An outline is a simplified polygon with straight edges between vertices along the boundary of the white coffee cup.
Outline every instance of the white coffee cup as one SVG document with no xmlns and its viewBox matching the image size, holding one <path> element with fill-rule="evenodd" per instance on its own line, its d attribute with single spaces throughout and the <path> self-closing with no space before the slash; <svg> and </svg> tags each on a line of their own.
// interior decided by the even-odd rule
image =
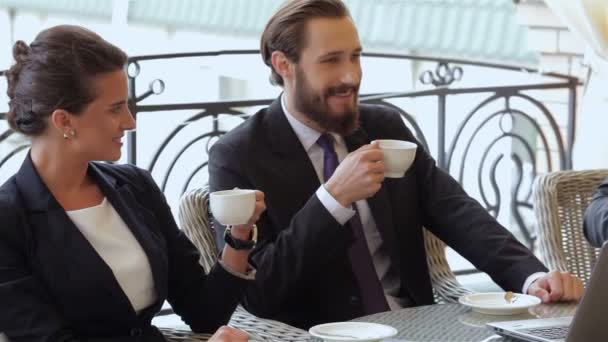
<svg viewBox="0 0 608 342">
<path fill-rule="evenodd" d="M 214 218 L 220 223 L 224 225 L 239 225 L 246 224 L 252 216 L 254 212 L 256 199 L 255 196 L 255 190 L 241 189 L 235 189 L 231 190 L 228 190 L 212 192 L 209 197 L 211 211 Z"/>
<path fill-rule="evenodd" d="M 415 159 L 417 147 L 416 143 L 400 140 L 380 139 L 375 141 L 379 143 L 379 148 L 383 151 L 385 168 L 385 177 L 392 178 L 402 178 Z"/>
</svg>

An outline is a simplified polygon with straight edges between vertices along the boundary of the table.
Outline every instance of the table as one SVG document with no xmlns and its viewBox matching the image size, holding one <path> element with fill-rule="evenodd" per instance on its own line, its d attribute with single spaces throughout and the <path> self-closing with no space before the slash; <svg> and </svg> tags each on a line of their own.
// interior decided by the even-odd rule
<svg viewBox="0 0 608 342">
<path fill-rule="evenodd" d="M 403 341 L 430 342 L 441 342 L 445 341 L 456 342 L 490 342 L 512 341 L 509 339 L 496 336 L 484 325 L 489 322 L 537 318 L 559 317 L 573 315 L 577 304 L 567 303 L 558 304 L 540 305 L 529 310 L 529 313 L 509 316 L 495 316 L 476 313 L 469 308 L 459 304 L 440 304 L 410 308 L 361 317 L 352 321 L 360 321 L 380 323 L 395 327 L 399 332 L 395 338 Z M 253 322 L 248 326 L 241 323 L 240 327 L 250 333 L 258 341 L 321 341 L 312 337 L 302 330 L 282 323 L 257 318 L 258 322 Z M 172 332 L 181 332 L 181 338 L 171 339 L 175 341 L 204 341 L 209 335 L 199 335 L 186 331 L 187 327 L 182 325 Z M 284 339 L 277 339 L 276 336 L 284 336 Z"/>
<path fill-rule="evenodd" d="M 311 338 L 307 331 L 273 320 L 260 318 L 251 314 L 239 305 L 234 312 L 228 325 L 232 326 L 250 333 L 250 341 L 263 342 L 269 341 L 292 342 L 305 342 L 310 340 Z M 207 341 L 211 335 L 205 334 L 199 334 L 191 332 L 188 327 L 183 323 L 179 317 L 174 315 L 155 317 L 152 323 L 159 328 L 168 340 L 173 342 L 182 341 L 200 342 Z"/>
<path fill-rule="evenodd" d="M 396 338 L 407 341 L 430 342 L 448 341 L 452 342 L 511 341 L 511 339 L 499 337 L 491 338 L 494 334 L 484 325 L 489 322 L 537 318 L 559 317 L 573 315 L 577 304 L 561 303 L 560 304 L 540 305 L 529 310 L 529 313 L 509 316 L 495 316 L 476 313 L 469 308 L 459 304 L 442 304 L 410 308 L 362 317 L 353 321 L 360 321 L 380 323 L 395 327 L 399 332 Z"/>
</svg>

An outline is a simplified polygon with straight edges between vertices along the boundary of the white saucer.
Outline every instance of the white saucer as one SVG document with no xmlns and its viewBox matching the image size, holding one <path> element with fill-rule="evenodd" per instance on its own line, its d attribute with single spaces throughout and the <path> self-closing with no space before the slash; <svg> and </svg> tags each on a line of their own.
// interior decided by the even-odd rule
<svg viewBox="0 0 608 342">
<path fill-rule="evenodd" d="M 383 339 L 395 336 L 399 332 L 394 328 L 383 324 L 360 322 L 340 322 L 336 323 L 330 323 L 313 326 L 309 330 L 309 332 L 312 336 L 320 338 L 327 342 L 340 341 L 347 341 L 370 342 L 380 341 Z"/>
<path fill-rule="evenodd" d="M 541 303 L 540 298 L 533 296 L 517 293 L 514 294 L 515 300 L 510 303 L 506 302 L 504 298 L 505 292 L 495 292 L 493 293 L 477 293 L 463 296 L 459 298 L 459 302 L 464 305 L 470 307 L 475 311 L 480 313 L 494 315 L 513 315 L 527 312 L 529 308 L 533 307 Z"/>
</svg>

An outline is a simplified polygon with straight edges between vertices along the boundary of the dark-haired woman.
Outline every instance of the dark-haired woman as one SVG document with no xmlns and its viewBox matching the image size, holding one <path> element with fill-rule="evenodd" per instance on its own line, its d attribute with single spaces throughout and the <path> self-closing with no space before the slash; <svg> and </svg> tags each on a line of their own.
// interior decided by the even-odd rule
<svg viewBox="0 0 608 342">
<path fill-rule="evenodd" d="M 247 333 L 221 326 L 228 321 L 252 275 L 247 262 L 249 250 L 237 250 L 227 246 L 215 267 L 206 275 L 198 263 L 199 257 L 194 247 L 178 229 L 162 193 L 147 172 L 130 165 L 110 165 L 92 161 L 120 159 L 123 133 L 136 127 L 127 105 L 126 54 L 89 30 L 75 26 L 57 26 L 41 32 L 29 47 L 22 40 L 15 44 L 13 52 L 16 62 L 8 72 L 9 124 L 15 130 L 32 138 L 32 147 L 19 171 L 0 188 L 0 330 L 12 341 L 165 341 L 162 335 L 150 322 L 166 299 L 193 331 L 212 332 L 219 328 L 212 341 L 247 341 Z M 232 228 L 234 238 L 248 240 L 253 224 L 265 208 L 262 192 L 257 192 L 256 209 L 249 224 Z"/>
</svg>

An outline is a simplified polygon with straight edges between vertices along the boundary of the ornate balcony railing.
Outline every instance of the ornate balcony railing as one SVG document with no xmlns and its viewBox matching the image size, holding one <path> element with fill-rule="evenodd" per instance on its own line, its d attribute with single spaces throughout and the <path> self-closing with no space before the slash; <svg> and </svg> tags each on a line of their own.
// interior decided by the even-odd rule
<svg viewBox="0 0 608 342">
<path fill-rule="evenodd" d="M 541 73 L 534 69 L 488 63 L 397 54 L 365 53 L 364 59 L 411 61 L 415 63 L 433 63 L 436 68 L 421 72 L 416 83 L 427 89 L 413 91 L 361 94 L 360 102 L 388 105 L 398 110 L 406 124 L 436 159 L 438 166 L 453 175 L 471 195 L 529 246 L 533 247 L 535 236 L 534 221 L 531 214 L 531 184 L 538 173 L 571 168 L 572 146 L 574 139 L 578 79 L 557 74 Z M 217 138 L 250 116 L 258 108 L 269 104 L 273 99 L 247 99 L 215 102 L 151 103 L 151 99 L 161 99 L 166 82 L 153 76 L 161 70 L 157 68 L 143 69 L 146 63 L 154 64 L 160 61 L 183 61 L 210 58 L 229 58 L 258 54 L 255 50 L 225 51 L 140 56 L 130 58 L 128 68 L 131 111 L 138 121 L 138 129 L 128 133 L 126 146 L 127 162 L 137 164 L 150 170 L 174 207 L 186 189 L 202 186 L 207 180 L 207 151 Z M 451 87 L 465 76 L 466 71 L 475 72 L 529 74 L 524 83 L 491 85 L 476 87 Z M 10 160 L 22 158 L 29 144 L 24 140 L 13 141 L 10 148 L 2 148 L 14 133 L 8 128 L 0 132 L 0 175 Z M 560 122 L 548 105 L 540 100 L 546 94 L 555 97 L 566 108 Z M 160 134 L 148 131 L 144 121 L 161 124 L 166 133 Z M 422 99 L 433 106 L 424 108 L 424 113 L 412 103 Z M 140 75 L 145 69 L 148 74 L 150 81 Z M 147 90 L 142 90 L 143 82 L 147 83 Z M 530 83 L 530 79 L 542 79 Z M 4 114 L 0 114 L 0 120 L 4 120 Z"/>
</svg>

